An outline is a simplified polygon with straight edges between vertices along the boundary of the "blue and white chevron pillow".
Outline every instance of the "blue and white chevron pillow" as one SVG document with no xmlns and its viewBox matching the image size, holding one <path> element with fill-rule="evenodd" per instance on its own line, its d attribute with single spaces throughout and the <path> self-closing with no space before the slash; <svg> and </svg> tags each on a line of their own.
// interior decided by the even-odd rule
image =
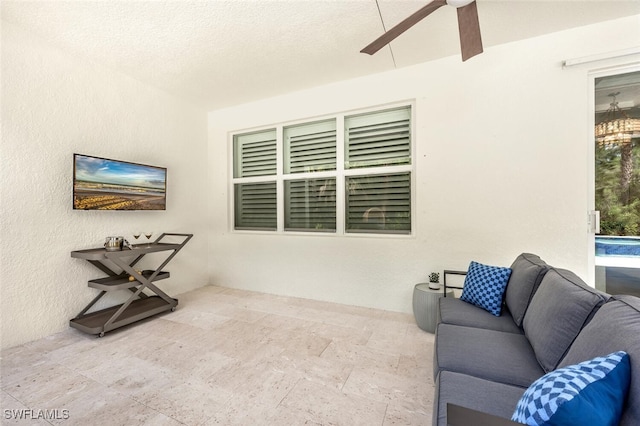
<svg viewBox="0 0 640 426">
<path fill-rule="evenodd" d="M 499 267 L 486 265 L 472 261 L 469 266 L 463 287 L 463 291 L 460 300 L 462 300 L 484 309 L 496 316 L 500 316 L 501 314 L 503 296 L 512 270 L 506 267 Z"/>
<path fill-rule="evenodd" d="M 629 355 L 622 350 L 603 357 L 597 357 L 591 360 L 558 369 L 547 374 L 534 382 L 525 392 L 518 403 L 511 420 L 529 425 L 543 426 L 578 425 L 600 426 L 605 425 L 618 425 L 629 386 L 631 373 Z"/>
</svg>

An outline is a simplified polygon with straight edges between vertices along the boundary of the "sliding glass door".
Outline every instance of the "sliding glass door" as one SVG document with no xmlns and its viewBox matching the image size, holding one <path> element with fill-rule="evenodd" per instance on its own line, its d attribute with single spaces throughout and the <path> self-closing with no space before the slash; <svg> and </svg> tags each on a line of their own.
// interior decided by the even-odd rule
<svg viewBox="0 0 640 426">
<path fill-rule="evenodd" d="M 621 73 L 597 76 L 594 81 L 595 139 L 594 149 L 595 205 L 592 229 L 595 233 L 595 287 L 612 294 L 634 294 L 640 296 L 640 69 L 628 69 Z"/>
</svg>

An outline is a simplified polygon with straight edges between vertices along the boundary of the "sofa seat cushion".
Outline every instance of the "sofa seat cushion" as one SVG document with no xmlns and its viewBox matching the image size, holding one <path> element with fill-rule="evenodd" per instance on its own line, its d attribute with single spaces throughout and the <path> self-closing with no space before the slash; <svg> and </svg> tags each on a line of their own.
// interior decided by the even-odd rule
<svg viewBox="0 0 640 426">
<path fill-rule="evenodd" d="M 436 381 L 436 388 L 434 400 L 433 426 L 447 426 L 447 403 L 455 404 L 504 418 L 509 419 L 526 388 L 503 384 L 451 371 L 442 371 Z"/>
<path fill-rule="evenodd" d="M 545 373 L 537 361 L 534 353 L 525 335 L 440 323 L 436 330 L 437 335 L 434 350 L 434 377 L 443 370 L 453 371 L 497 382 L 526 388 Z"/>
<path fill-rule="evenodd" d="M 529 305 L 545 274 L 551 267 L 535 254 L 523 253 L 515 259 L 511 266 L 512 272 L 505 293 L 505 302 L 511 314 L 516 325 L 520 327 L 524 318 L 525 313 Z"/>
<path fill-rule="evenodd" d="M 601 305 L 606 301 L 607 297 L 588 286 L 571 271 L 553 268 L 546 273 L 526 312 L 523 323 L 525 334 L 534 350 L 540 365 L 548 372 L 556 368 L 581 330 L 588 322 Z"/>
<path fill-rule="evenodd" d="M 441 323 L 451 324 L 507 332 L 519 334 L 523 334 L 523 330 L 515 324 L 508 309 L 504 309 L 501 316 L 497 317 L 482 309 L 456 298 L 448 297 L 439 298 L 439 314 Z"/>
<path fill-rule="evenodd" d="M 581 425 L 602 426 L 618 425 L 620 419 L 630 380 L 630 367 L 628 354 L 622 350 L 603 357 L 599 357 L 574 365 L 563 367 L 548 373 L 530 386 L 519 401 L 511 420 L 529 425 L 542 426 L 562 426 Z"/>
<path fill-rule="evenodd" d="M 631 366 L 631 381 L 624 411 L 620 422 L 620 426 L 640 425 L 640 298 L 629 296 L 614 296 L 611 300 L 604 304 L 585 328 L 581 331 L 565 357 L 561 362 L 559 367 L 575 364 L 599 356 L 604 356 L 612 352 L 621 350 L 628 353 Z"/>
</svg>

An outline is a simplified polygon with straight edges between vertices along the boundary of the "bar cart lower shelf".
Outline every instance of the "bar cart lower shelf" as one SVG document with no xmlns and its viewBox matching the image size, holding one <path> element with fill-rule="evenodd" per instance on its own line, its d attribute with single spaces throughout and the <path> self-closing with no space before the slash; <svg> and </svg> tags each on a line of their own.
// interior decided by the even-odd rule
<svg viewBox="0 0 640 426">
<path fill-rule="evenodd" d="M 166 279 L 170 277 L 169 272 L 162 270 L 176 254 L 192 238 L 193 234 L 184 234 L 162 233 L 153 243 L 133 246 L 129 249 L 114 251 L 108 251 L 103 248 L 86 249 L 71 252 L 72 257 L 86 260 L 107 275 L 107 277 L 89 280 L 88 286 L 100 290 L 99 294 L 74 318 L 70 320 L 70 326 L 84 332 L 102 337 L 107 332 L 164 312 L 175 310 L 178 304 L 178 300 L 169 296 L 155 285 L 155 281 Z M 117 290 L 128 290 L 132 293 L 124 303 L 104 309 L 88 312 L 106 293 Z M 147 253 L 167 252 L 167 256 L 157 268 L 140 271 L 133 268 Z M 173 237 L 184 238 L 180 243 L 161 242 L 166 237 Z M 144 290 L 151 291 L 153 295 L 146 294 Z"/>
<path fill-rule="evenodd" d="M 105 332 L 118 328 L 167 311 L 175 311 L 178 301 L 177 299 L 172 299 L 176 302 L 174 306 L 170 305 L 164 300 L 158 296 L 152 296 L 142 299 L 133 300 L 118 318 L 118 321 L 114 322 L 108 327 L 104 326 L 107 322 L 123 305 L 118 305 L 98 311 L 92 312 L 70 320 L 70 325 L 75 328 L 89 334 L 104 336 Z"/>
</svg>

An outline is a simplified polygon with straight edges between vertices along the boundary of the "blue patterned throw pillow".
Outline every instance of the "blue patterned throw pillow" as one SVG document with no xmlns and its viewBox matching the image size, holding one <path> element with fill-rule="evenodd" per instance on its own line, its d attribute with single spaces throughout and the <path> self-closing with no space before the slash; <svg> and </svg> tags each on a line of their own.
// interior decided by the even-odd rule
<svg viewBox="0 0 640 426">
<path fill-rule="evenodd" d="M 499 267 L 486 265 L 472 261 L 469 266 L 463 287 L 463 291 L 460 299 L 467 302 L 484 309 L 496 316 L 500 316 L 501 312 L 503 296 L 512 270 L 506 267 Z"/>
<path fill-rule="evenodd" d="M 575 425 L 587 425 L 591 426 L 618 425 L 630 382 L 630 363 L 628 354 L 622 350 L 603 357 L 597 357 L 591 360 L 552 371 L 534 382 L 525 392 L 518 403 L 511 420 L 530 425 L 546 426 Z"/>
</svg>

